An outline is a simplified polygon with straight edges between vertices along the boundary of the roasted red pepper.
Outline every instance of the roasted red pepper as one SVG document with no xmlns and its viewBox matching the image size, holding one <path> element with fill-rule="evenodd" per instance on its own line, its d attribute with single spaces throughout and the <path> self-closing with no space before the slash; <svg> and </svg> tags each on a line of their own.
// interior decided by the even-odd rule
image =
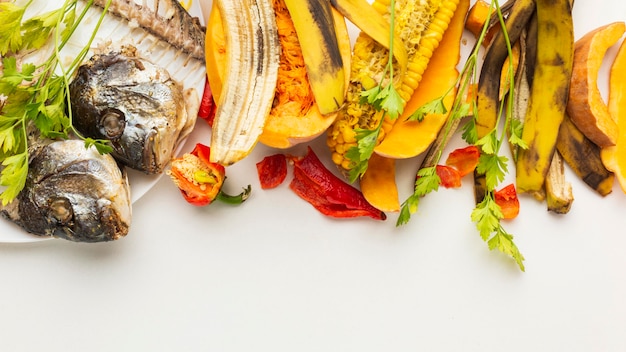
<svg viewBox="0 0 626 352">
<path fill-rule="evenodd" d="M 215 114 L 216 110 L 216 106 L 208 80 L 209 79 L 205 79 L 205 82 L 203 94 L 200 105 L 198 113 L 198 117 L 203 119 L 212 127 Z"/>
<path fill-rule="evenodd" d="M 499 190 L 494 193 L 494 198 L 495 202 L 499 205 L 503 214 L 503 219 L 513 219 L 519 214 L 520 206 L 519 200 L 516 191 L 514 184 L 510 184 L 500 190 Z"/>
<path fill-rule="evenodd" d="M 436 172 L 440 179 L 440 183 L 442 187 L 449 188 L 457 188 L 461 187 L 461 177 L 459 172 L 454 168 L 449 166 L 441 165 L 436 165 Z"/>
<path fill-rule="evenodd" d="M 479 148 L 471 144 L 470 146 L 456 149 L 450 153 L 446 161 L 446 165 L 451 166 L 458 170 L 461 178 L 473 172 L 477 165 L 478 165 L 480 154 Z"/>
<path fill-rule="evenodd" d="M 256 164 L 257 171 L 260 183 L 262 189 L 269 189 L 274 188 L 281 184 L 286 179 L 287 173 L 287 159 L 285 155 L 280 153 L 267 156 Z"/>
<path fill-rule="evenodd" d="M 186 153 L 182 157 L 172 160 L 170 168 L 167 173 L 180 190 L 186 201 L 193 205 L 200 206 L 210 205 L 216 199 L 233 204 L 240 204 L 248 198 L 251 187 L 249 186 L 240 194 L 236 196 L 232 196 L 224 193 L 221 189 L 225 178 L 225 169 L 222 165 L 210 162 L 209 158 L 210 154 L 210 148 L 198 142 L 191 153 Z"/>
<path fill-rule="evenodd" d="M 346 183 L 327 169 L 309 146 L 306 156 L 299 158 L 293 158 L 294 162 L 294 177 L 289 186 L 294 192 L 307 201 L 323 214 L 328 216 L 342 218 L 366 216 L 379 220 L 386 220 L 385 213 L 375 208 L 367 202 L 362 193 L 357 189 Z"/>
</svg>

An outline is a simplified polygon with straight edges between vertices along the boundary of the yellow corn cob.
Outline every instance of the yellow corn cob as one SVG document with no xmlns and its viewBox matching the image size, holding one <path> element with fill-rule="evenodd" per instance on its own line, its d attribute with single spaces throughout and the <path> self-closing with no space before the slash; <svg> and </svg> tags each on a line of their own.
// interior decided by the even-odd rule
<svg viewBox="0 0 626 352">
<path fill-rule="evenodd" d="M 344 105 L 328 132 L 327 143 L 332 153 L 332 161 L 345 170 L 350 170 L 352 162 L 344 154 L 357 143 L 355 128 L 374 130 L 378 125 L 383 115 L 368 104 L 360 104 L 361 92 L 374 87 L 381 82 L 388 85 L 388 77 L 383 77 L 388 60 L 389 50 L 361 31 L 355 42 L 351 66 L 350 83 Z M 394 68 L 395 75 L 393 84 L 405 103 L 412 95 L 420 81 L 433 52 L 437 48 L 460 0 L 396 0 L 395 29 L 402 41 L 393 45 L 404 45 L 408 55 L 408 65 L 403 75 L 396 75 L 401 71 Z M 387 18 L 390 14 L 390 0 L 375 0 L 372 4 L 373 8 Z M 386 117 L 377 141 L 380 142 L 393 125 L 393 121 Z"/>
</svg>

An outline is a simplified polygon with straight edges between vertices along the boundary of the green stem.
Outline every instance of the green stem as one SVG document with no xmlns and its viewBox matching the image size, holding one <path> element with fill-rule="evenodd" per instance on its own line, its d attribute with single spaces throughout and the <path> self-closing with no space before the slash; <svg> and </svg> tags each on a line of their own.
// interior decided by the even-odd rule
<svg viewBox="0 0 626 352">
<path fill-rule="evenodd" d="M 249 196 L 251 192 L 251 185 L 248 185 L 247 188 L 244 188 L 243 192 L 235 196 L 227 194 L 224 192 L 220 190 L 220 191 L 217 196 L 216 199 L 228 204 L 237 205 L 243 203 Z"/>
</svg>

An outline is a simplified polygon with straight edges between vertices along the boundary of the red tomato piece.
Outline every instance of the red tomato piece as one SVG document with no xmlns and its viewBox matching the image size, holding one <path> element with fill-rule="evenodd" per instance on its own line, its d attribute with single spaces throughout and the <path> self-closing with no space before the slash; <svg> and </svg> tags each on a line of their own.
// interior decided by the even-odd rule
<svg viewBox="0 0 626 352">
<path fill-rule="evenodd" d="M 504 219 L 512 219 L 516 217 L 519 213 L 520 205 L 516 190 L 514 184 L 509 184 L 509 185 L 499 190 L 494 193 L 494 200 L 500 207 L 504 217 Z"/>
<path fill-rule="evenodd" d="M 270 155 L 263 158 L 260 162 L 256 163 L 257 171 L 260 183 L 262 189 L 270 189 L 279 186 L 286 179 L 287 173 L 287 159 L 285 155 L 280 153 L 278 154 Z"/>
<path fill-rule="evenodd" d="M 453 167 L 442 165 L 436 165 L 436 172 L 439 177 L 441 181 L 441 186 L 448 188 L 457 188 L 461 187 L 461 177 L 459 171 Z"/>
<path fill-rule="evenodd" d="M 471 145 L 466 147 L 456 149 L 450 153 L 446 161 L 446 165 L 451 166 L 458 170 L 461 177 L 473 172 L 477 165 L 479 161 L 480 153 L 479 149 L 475 145 Z"/>
</svg>

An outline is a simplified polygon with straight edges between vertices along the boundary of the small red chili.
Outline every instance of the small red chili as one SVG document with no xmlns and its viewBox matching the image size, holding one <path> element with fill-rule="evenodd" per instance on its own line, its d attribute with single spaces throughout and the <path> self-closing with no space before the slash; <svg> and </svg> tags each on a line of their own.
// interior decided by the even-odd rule
<svg viewBox="0 0 626 352">
<path fill-rule="evenodd" d="M 520 206 L 519 200 L 516 191 L 514 184 L 509 184 L 509 185 L 493 193 L 495 202 L 499 205 L 503 214 L 503 219 L 513 219 L 519 214 Z"/>
<path fill-rule="evenodd" d="M 225 170 L 224 166 L 209 161 L 210 152 L 210 148 L 198 142 L 191 153 L 187 153 L 180 157 L 172 160 L 170 168 L 167 173 L 179 189 L 187 202 L 193 205 L 200 206 L 210 205 L 216 199 L 233 204 L 239 204 L 246 200 L 250 193 L 251 187 L 249 186 L 240 194 L 236 196 L 232 196 L 224 193 L 221 189 L 225 178 Z"/>
<path fill-rule="evenodd" d="M 215 114 L 216 110 L 216 106 L 212 92 L 209 84 L 208 79 L 205 79 L 204 89 L 198 113 L 198 117 L 203 119 L 212 127 Z"/>
</svg>

